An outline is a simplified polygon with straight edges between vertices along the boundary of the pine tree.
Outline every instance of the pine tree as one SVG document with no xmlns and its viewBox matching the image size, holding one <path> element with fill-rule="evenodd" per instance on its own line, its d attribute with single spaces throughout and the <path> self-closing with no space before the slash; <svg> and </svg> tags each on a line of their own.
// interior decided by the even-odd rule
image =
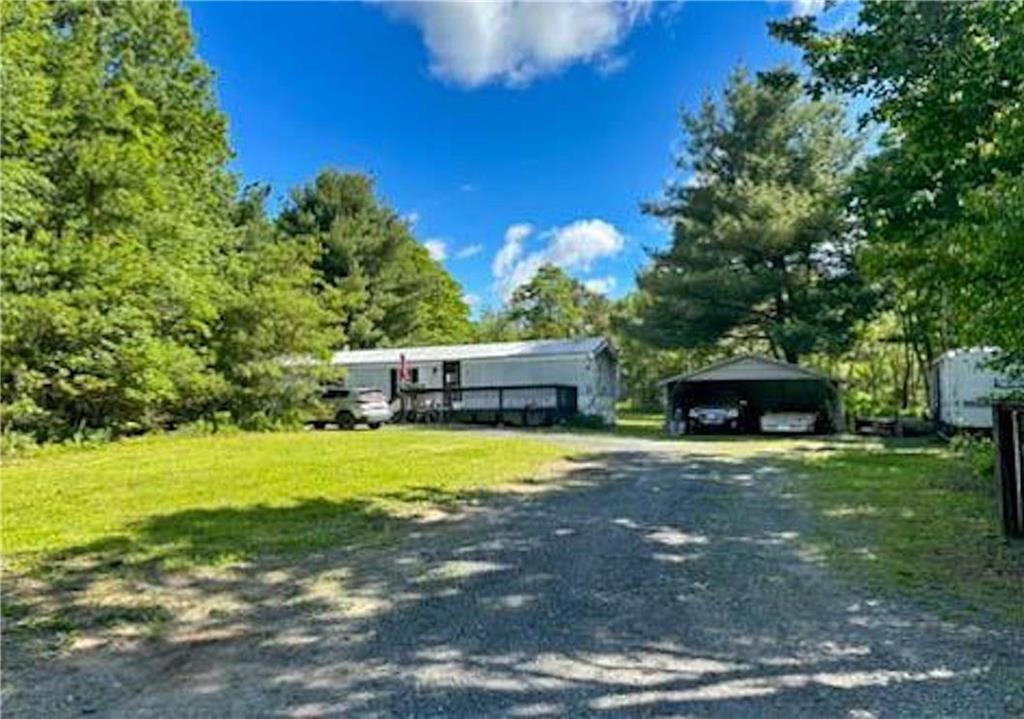
<svg viewBox="0 0 1024 719">
<path fill-rule="evenodd" d="M 293 191 L 289 203 L 278 217 L 278 227 L 287 236 L 316 242 L 321 249 L 316 264 L 323 277 L 325 298 L 339 316 L 347 344 L 355 348 L 420 343 L 444 343 L 467 339 L 471 331 L 467 309 L 457 284 L 414 238 L 408 224 L 375 196 L 372 179 L 362 174 L 323 171 L 314 181 Z"/>
<path fill-rule="evenodd" d="M 854 320 L 868 309 L 868 298 L 854 265 L 854 229 L 842 198 L 857 145 L 844 133 L 842 109 L 834 103 L 804 99 L 795 76 L 781 69 L 752 79 L 739 70 L 729 80 L 720 105 L 706 97 L 698 113 L 682 116 L 689 151 L 677 160 L 678 168 L 689 175 L 687 181 L 670 185 L 663 200 L 649 205 L 645 210 L 673 224 L 672 247 L 654 254 L 652 266 L 637 279 L 642 292 L 637 323 L 631 326 L 636 336 L 660 348 L 701 348 L 724 340 L 762 340 L 776 356 L 794 363 L 809 352 L 837 352 L 849 345 Z"/>
</svg>

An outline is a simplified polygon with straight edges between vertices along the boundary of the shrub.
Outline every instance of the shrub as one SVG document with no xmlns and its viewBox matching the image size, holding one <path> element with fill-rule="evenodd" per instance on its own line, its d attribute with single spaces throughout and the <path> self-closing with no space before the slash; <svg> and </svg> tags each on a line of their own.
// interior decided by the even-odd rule
<svg viewBox="0 0 1024 719">
<path fill-rule="evenodd" d="M 984 492 L 991 491 L 993 486 L 992 480 L 995 469 L 995 451 L 994 444 L 991 438 L 968 435 L 957 435 L 951 440 L 950 447 L 959 454 L 966 471 L 968 488 Z"/>
<path fill-rule="evenodd" d="M 0 457 L 7 458 L 30 454 L 38 450 L 40 447 L 33 434 L 8 430 L 0 433 Z"/>
<path fill-rule="evenodd" d="M 567 423 L 570 427 L 585 429 L 600 429 L 605 427 L 606 423 L 602 416 L 593 414 L 578 414 Z"/>
</svg>

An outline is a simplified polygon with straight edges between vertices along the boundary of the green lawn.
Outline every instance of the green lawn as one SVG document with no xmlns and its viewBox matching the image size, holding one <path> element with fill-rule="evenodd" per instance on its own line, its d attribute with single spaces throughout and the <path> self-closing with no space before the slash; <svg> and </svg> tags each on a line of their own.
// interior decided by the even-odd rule
<svg viewBox="0 0 1024 719">
<path fill-rule="evenodd" d="M 87 449 L 48 448 L 35 456 L 6 462 L 2 470 L 5 640 L 13 636 L 44 653 L 83 642 L 159 632 L 170 618 L 251 609 L 281 590 L 263 578 L 282 566 L 295 577 L 290 592 L 330 561 L 326 550 L 376 545 L 402 536 L 421 518 L 449 510 L 483 492 L 511 491 L 514 485 L 543 478 L 543 466 L 566 455 L 567 450 L 536 439 L 488 438 L 467 433 L 404 429 L 373 432 L 236 433 L 202 437 L 153 436 Z"/>
<path fill-rule="evenodd" d="M 535 474 L 542 465 L 565 454 L 565 450 L 533 439 L 485 438 L 464 433 L 407 430 L 343 432 L 245 433 L 200 437 L 153 436 L 91 449 L 59 450 L 5 464 L 3 471 L 3 552 L 8 563 L 25 570 L 50 560 L 84 556 L 115 557 L 120 564 L 157 560 L 162 564 L 224 563 L 265 554 L 311 550 L 379 539 L 399 530 L 399 516 L 413 510 L 450 503 L 462 495 Z"/>
<path fill-rule="evenodd" d="M 830 562 L 879 589 L 901 592 L 933 605 L 938 612 L 952 615 L 981 613 L 1024 626 L 1024 547 L 1009 545 L 1003 537 L 997 520 L 993 478 L 973 478 L 965 465 L 945 448 L 897 441 L 886 446 L 864 443 L 832 452 L 822 452 L 800 463 L 806 477 L 793 483 L 814 506 L 818 537 Z"/>
</svg>

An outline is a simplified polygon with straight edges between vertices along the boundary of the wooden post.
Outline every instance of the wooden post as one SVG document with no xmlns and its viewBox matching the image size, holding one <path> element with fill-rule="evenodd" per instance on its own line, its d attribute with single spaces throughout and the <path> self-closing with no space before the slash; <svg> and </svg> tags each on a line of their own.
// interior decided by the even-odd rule
<svg viewBox="0 0 1024 719">
<path fill-rule="evenodd" d="M 995 442 L 996 460 L 996 477 L 998 484 L 999 509 L 1005 534 L 1012 537 L 1024 537 L 1024 465 L 1024 445 L 1024 403 L 996 403 L 993 407 L 993 437 Z"/>
</svg>

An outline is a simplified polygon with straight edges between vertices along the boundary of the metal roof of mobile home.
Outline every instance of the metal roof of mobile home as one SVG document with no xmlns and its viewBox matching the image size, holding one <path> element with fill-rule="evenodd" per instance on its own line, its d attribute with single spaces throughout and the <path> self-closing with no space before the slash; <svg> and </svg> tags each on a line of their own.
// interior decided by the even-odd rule
<svg viewBox="0 0 1024 719">
<path fill-rule="evenodd" d="M 340 351 L 333 354 L 332 364 L 346 366 L 364 364 L 398 364 L 403 353 L 407 362 L 450 361 L 560 356 L 569 355 L 595 354 L 606 347 L 610 349 L 609 343 L 602 337 L 586 338 L 450 345 Z"/>
<path fill-rule="evenodd" d="M 829 376 L 805 367 L 758 356 L 745 355 L 731 358 L 710 365 L 694 372 L 677 375 L 662 380 L 659 384 L 665 384 L 682 381 L 689 382 L 733 381 L 823 380 L 834 381 Z"/>
</svg>

